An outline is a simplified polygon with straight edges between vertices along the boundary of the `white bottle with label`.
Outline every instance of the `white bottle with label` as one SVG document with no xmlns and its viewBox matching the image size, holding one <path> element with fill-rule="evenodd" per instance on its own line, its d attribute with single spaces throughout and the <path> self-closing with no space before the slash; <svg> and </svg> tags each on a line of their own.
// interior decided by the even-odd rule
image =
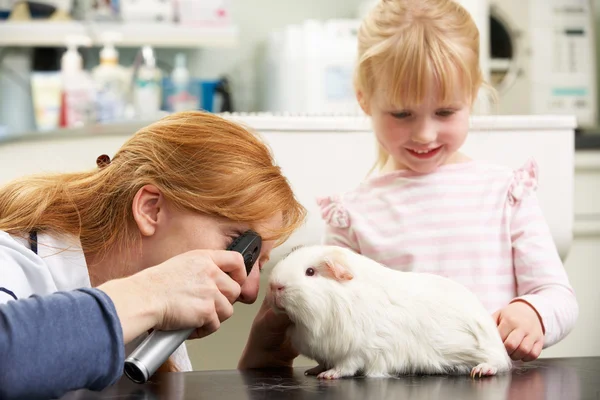
<svg viewBox="0 0 600 400">
<path fill-rule="evenodd" d="M 63 118 L 60 124 L 64 127 L 79 127 L 95 122 L 94 103 L 94 98 L 95 94 L 93 81 L 89 73 L 83 69 L 83 61 L 81 56 L 77 50 L 77 45 L 87 45 L 91 44 L 91 40 L 86 37 L 73 36 L 67 38 L 67 50 L 63 55 L 61 59 L 62 99 L 61 105 Z"/>
<path fill-rule="evenodd" d="M 100 52 L 100 64 L 92 70 L 92 75 L 96 89 L 96 117 L 98 122 L 103 123 L 118 121 L 123 119 L 125 114 L 126 98 L 130 80 L 129 73 L 125 67 L 118 64 L 119 56 L 118 52 L 114 46 L 113 42 L 119 40 L 121 37 L 111 33 L 108 33 L 103 36 L 104 46 Z"/>
<path fill-rule="evenodd" d="M 175 67 L 171 74 L 172 92 L 168 100 L 169 105 L 172 112 L 178 112 L 198 109 L 198 97 L 192 94 L 190 76 L 186 64 L 186 58 L 184 53 L 177 53 L 175 60 Z"/>
</svg>

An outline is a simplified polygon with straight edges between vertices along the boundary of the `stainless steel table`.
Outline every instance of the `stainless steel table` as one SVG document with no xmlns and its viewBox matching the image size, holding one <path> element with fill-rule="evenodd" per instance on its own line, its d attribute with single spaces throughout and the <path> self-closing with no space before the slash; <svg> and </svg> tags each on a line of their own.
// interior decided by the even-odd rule
<svg viewBox="0 0 600 400">
<path fill-rule="evenodd" d="M 303 375 L 306 368 L 238 371 L 237 370 L 176 373 L 160 375 L 154 382 L 142 385 L 134 384 L 124 378 L 116 385 L 101 392 L 79 391 L 68 394 L 62 399 L 136 399 L 221 400 L 320 399 L 350 400 L 355 399 L 458 399 L 462 400 L 479 399 L 513 399 L 600 400 L 600 357 L 583 358 L 544 359 L 520 365 L 510 373 L 489 378 L 472 380 L 468 377 L 426 376 L 410 376 L 386 379 L 349 378 L 331 381 L 324 381 Z"/>
</svg>

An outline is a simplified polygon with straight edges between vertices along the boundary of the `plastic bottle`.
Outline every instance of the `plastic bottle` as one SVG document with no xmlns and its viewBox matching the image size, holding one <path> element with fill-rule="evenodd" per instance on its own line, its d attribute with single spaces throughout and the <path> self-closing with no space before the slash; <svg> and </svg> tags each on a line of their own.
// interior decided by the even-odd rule
<svg viewBox="0 0 600 400">
<path fill-rule="evenodd" d="M 60 125 L 63 127 L 77 127 L 95 122 L 94 109 L 94 87 L 93 82 L 89 73 L 83 69 L 83 61 L 81 56 L 77 50 L 77 45 L 90 45 L 91 41 L 89 37 L 81 36 L 71 36 L 67 38 L 67 50 L 63 55 L 61 59 L 62 94 L 61 99 L 61 118 Z"/>
<path fill-rule="evenodd" d="M 176 112 L 191 110 L 194 110 L 198 108 L 198 98 L 191 93 L 190 75 L 186 65 L 186 57 L 184 53 L 178 53 L 175 58 L 175 67 L 171 73 L 172 93 L 169 97 L 169 104 L 171 111 Z"/>
<path fill-rule="evenodd" d="M 124 118 L 127 92 L 130 79 L 126 68 L 119 65 L 119 55 L 113 43 L 121 39 L 121 35 L 114 33 L 107 33 L 103 35 L 104 46 L 100 52 L 100 64 L 92 70 L 92 75 L 96 89 L 96 101 L 95 101 L 97 121 L 103 123 L 117 121 Z"/>
<path fill-rule="evenodd" d="M 162 73 L 156 66 L 156 62 L 153 49 L 149 46 L 142 47 L 143 62 L 138 71 L 135 79 L 134 88 L 134 105 L 137 118 L 156 118 L 160 111 L 161 107 L 161 95 Z"/>
</svg>

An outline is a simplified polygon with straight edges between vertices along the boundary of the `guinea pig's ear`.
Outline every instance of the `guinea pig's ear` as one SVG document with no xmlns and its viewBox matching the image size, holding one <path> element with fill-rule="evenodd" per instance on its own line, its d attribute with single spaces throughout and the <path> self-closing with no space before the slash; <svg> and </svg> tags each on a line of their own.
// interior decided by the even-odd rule
<svg viewBox="0 0 600 400">
<path fill-rule="evenodd" d="M 324 275 L 335 280 L 339 282 L 348 281 L 353 279 L 353 275 L 346 266 L 346 261 L 341 254 L 333 254 L 325 257 L 323 265 L 324 269 Z"/>
</svg>

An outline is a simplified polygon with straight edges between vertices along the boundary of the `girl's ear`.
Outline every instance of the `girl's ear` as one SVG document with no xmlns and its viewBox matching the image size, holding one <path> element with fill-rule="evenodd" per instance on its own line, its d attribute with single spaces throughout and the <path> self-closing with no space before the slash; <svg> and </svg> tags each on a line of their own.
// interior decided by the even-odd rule
<svg viewBox="0 0 600 400">
<path fill-rule="evenodd" d="M 142 236 L 150 236 L 154 234 L 157 228 L 159 217 L 159 213 L 164 209 L 164 198 L 158 188 L 153 185 L 146 185 L 138 190 L 133 200 L 132 209 L 134 219 Z"/>
<path fill-rule="evenodd" d="M 362 92 L 363 91 L 357 90 L 356 93 L 356 97 L 359 104 L 364 113 L 370 116 L 370 108 L 367 100 Z"/>
</svg>

